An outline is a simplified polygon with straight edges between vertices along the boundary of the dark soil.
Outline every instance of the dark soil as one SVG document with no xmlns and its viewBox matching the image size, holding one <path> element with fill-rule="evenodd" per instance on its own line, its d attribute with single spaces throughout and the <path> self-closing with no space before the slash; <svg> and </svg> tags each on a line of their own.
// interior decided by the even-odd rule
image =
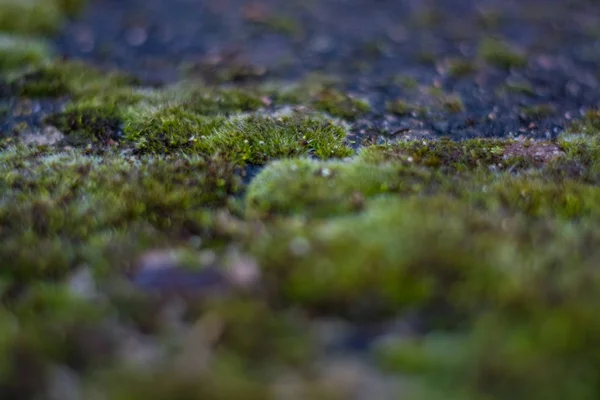
<svg viewBox="0 0 600 400">
<path fill-rule="evenodd" d="M 97 0 L 92 2 L 83 16 L 69 26 L 57 41 L 58 48 L 66 57 L 80 57 L 130 70 L 151 84 L 177 79 L 183 66 L 209 79 L 223 79 L 236 82 L 252 80 L 294 80 L 311 73 L 322 73 L 336 77 L 341 87 L 370 101 L 374 110 L 369 116 L 355 122 L 354 134 L 391 136 L 403 134 L 446 135 L 454 138 L 522 135 L 545 138 L 555 137 L 570 119 L 578 117 L 585 109 L 596 107 L 600 101 L 598 88 L 600 53 L 600 3 L 588 0 L 543 0 L 503 1 L 445 0 L 411 1 L 376 0 L 270 1 Z M 484 48 L 493 37 L 523 57 L 518 63 L 486 56 Z M 385 103 L 398 98 L 426 110 L 402 116 L 387 113 Z M 461 101 L 462 107 L 445 106 L 444 94 L 455 94 Z"/>
</svg>

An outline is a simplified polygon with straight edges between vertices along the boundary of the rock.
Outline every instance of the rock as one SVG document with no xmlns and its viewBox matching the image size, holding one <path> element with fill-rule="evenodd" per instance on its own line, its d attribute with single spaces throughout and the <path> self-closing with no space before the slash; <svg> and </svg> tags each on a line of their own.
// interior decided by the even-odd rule
<svg viewBox="0 0 600 400">
<path fill-rule="evenodd" d="M 149 252 L 140 258 L 136 272 L 131 279 L 135 286 L 145 291 L 166 295 L 179 295 L 197 297 L 203 297 L 227 291 L 231 286 L 226 273 L 214 266 L 210 266 L 194 269 L 184 266 L 176 252 L 167 250 Z"/>
<path fill-rule="evenodd" d="M 48 374 L 48 400 L 78 400 L 83 399 L 80 380 L 76 373 L 70 369 L 62 366 L 58 366 L 51 368 Z"/>
</svg>

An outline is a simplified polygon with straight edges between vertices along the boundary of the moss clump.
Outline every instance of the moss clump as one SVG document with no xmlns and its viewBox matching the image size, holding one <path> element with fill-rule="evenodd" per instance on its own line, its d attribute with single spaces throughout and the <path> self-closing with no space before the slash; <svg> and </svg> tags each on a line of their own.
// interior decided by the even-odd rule
<svg viewBox="0 0 600 400">
<path fill-rule="evenodd" d="M 509 142 L 477 139 L 460 142 L 445 140 L 421 142 L 414 141 L 364 148 L 354 162 L 320 162 L 304 160 L 289 160 L 271 164 L 250 185 L 246 198 L 246 208 L 249 215 L 263 217 L 271 215 L 305 215 L 313 217 L 322 217 L 360 211 L 369 198 L 386 194 L 411 195 L 436 191 L 447 191 L 457 194 L 461 193 L 454 180 L 463 175 L 469 176 L 489 173 L 489 167 L 499 171 L 508 170 L 517 171 L 536 165 L 536 160 L 528 152 L 514 153 Z M 478 184 L 490 184 L 490 182 L 472 179 Z M 514 181 L 512 187 L 520 187 Z M 502 187 L 493 185 L 498 189 Z"/>
<path fill-rule="evenodd" d="M 590 347 L 596 344 L 600 323 L 595 307 L 600 287 L 595 268 L 599 254 L 600 190 L 600 142 L 596 136 L 562 135 L 556 143 L 512 140 L 410 141 L 365 148 L 353 159 L 329 161 L 300 158 L 276 161 L 266 166 L 251 183 L 243 200 L 234 162 L 262 162 L 254 148 L 248 154 L 243 140 L 252 148 L 264 141 L 271 156 L 312 154 L 307 142 L 295 147 L 293 139 L 312 130 L 316 138 L 342 135 L 322 132 L 331 122 L 312 115 L 219 117 L 193 113 L 178 99 L 172 104 L 142 108 L 152 95 L 121 114 L 126 120 L 148 125 L 144 135 L 163 129 L 166 135 L 197 129 L 209 121 L 220 121 L 208 134 L 205 142 L 172 146 L 173 156 L 140 155 L 106 150 L 101 158 L 81 151 L 5 146 L 0 154 L 0 336 L 0 389 L 2 396 L 40 395 L 56 365 L 66 365 L 84 378 L 92 391 L 108 398 L 144 397 L 171 398 L 174 394 L 189 398 L 280 395 L 281 370 L 295 374 L 294 393 L 313 399 L 350 398 L 328 373 L 313 364 L 331 348 L 321 329 L 336 320 L 334 347 L 353 352 L 355 333 L 392 377 L 402 376 L 418 398 L 532 398 L 541 393 L 546 397 L 596 399 L 600 386 L 580 376 L 593 376 L 600 362 Z M 173 294 L 142 293 L 120 278 L 125 273 L 136 283 L 141 273 L 174 271 L 185 266 L 200 274 L 197 300 L 180 289 Z M 160 354 L 157 359 L 124 366 L 120 358 L 123 338 L 148 338 Z M 98 288 L 81 290 L 70 274 L 83 266 L 94 272 Z M 228 283 L 216 290 L 202 278 L 207 269 Z M 146 261 L 159 246 L 182 257 Z M 169 147 L 162 137 L 154 142 L 158 153 Z M 229 281 L 246 282 L 249 275 L 256 283 L 237 287 Z M 128 345 L 125 357 L 130 361 L 138 354 Z M 174 316 L 172 296 L 176 296 L 180 316 Z M 172 132 L 161 123 L 170 113 Z M 26 371 L 11 366 L 27 361 Z M 369 336 L 373 329 L 386 337 Z M 81 300 L 91 292 L 92 300 Z"/>
<path fill-rule="evenodd" d="M 540 166 L 533 157 L 542 146 L 535 142 L 488 141 L 444 142 L 411 142 L 367 148 L 352 162 L 324 162 L 289 160 L 270 165 L 251 183 L 246 201 L 248 216 L 261 218 L 265 225 L 265 236 L 251 238 L 252 248 L 262 267 L 269 293 L 282 304 L 309 310 L 313 314 L 335 315 L 362 321 L 415 313 L 426 334 L 413 341 L 400 334 L 397 340 L 379 342 L 384 365 L 398 374 L 416 376 L 419 389 L 440 387 L 440 393 L 428 390 L 428 398 L 447 398 L 449 394 L 471 398 L 528 398 L 542 392 L 550 398 L 570 397 L 593 399 L 600 389 L 594 382 L 580 381 L 580 375 L 593 372 L 600 361 L 588 348 L 596 338 L 600 321 L 590 305 L 599 293 L 598 279 L 588 272 L 598 254 L 596 225 L 600 219 L 598 180 L 598 141 L 592 138 L 566 137 L 560 145 L 566 156 L 546 159 Z M 555 382 L 552 391 L 545 391 L 549 382 Z"/>
<path fill-rule="evenodd" d="M 547 143 L 516 144 L 506 141 L 476 139 L 459 142 L 445 140 L 422 142 L 418 141 L 400 142 L 392 145 L 374 146 L 363 149 L 353 162 L 322 162 L 302 160 L 288 160 L 271 164 L 250 184 L 246 198 L 246 209 L 249 216 L 302 215 L 319 218 L 361 211 L 369 199 L 383 195 L 418 195 L 436 193 L 448 193 L 485 208 L 494 209 L 501 207 L 518 210 L 530 216 L 543 216 L 552 212 L 572 218 L 594 215 L 595 191 L 580 182 L 565 183 L 558 187 L 552 184 L 553 180 L 560 179 L 571 160 L 558 154 L 556 148 Z M 548 180 L 542 175 L 527 172 L 545 165 Z M 537 154 L 545 148 L 554 151 L 541 158 Z M 516 178 L 505 172 L 526 174 L 523 178 Z M 580 174 L 581 182 L 591 179 Z M 479 186 L 487 188 L 482 192 L 478 190 Z"/>
<path fill-rule="evenodd" d="M 35 70 L 19 76 L 13 80 L 12 85 L 15 86 L 19 95 L 26 97 L 59 97 L 68 95 L 76 97 L 104 94 L 111 90 L 116 90 L 136 84 L 137 80 L 131 76 L 117 72 L 103 71 L 82 62 L 74 61 L 54 61 Z"/>
<path fill-rule="evenodd" d="M 4 72 L 11 71 L 38 66 L 42 63 L 50 58 L 51 52 L 46 42 L 39 40 L 4 34 L 0 34 L 0 71 Z"/>
<path fill-rule="evenodd" d="M 477 301 L 491 283 L 494 270 L 485 267 L 481 252 L 490 238 L 485 235 L 485 223 L 481 224 L 479 234 L 472 236 L 463 220 L 469 212 L 458 204 L 443 198 L 427 200 L 415 198 L 410 200 L 384 199 L 367 202 L 364 213 L 328 219 L 322 223 L 287 222 L 291 228 L 274 229 L 255 250 L 265 273 L 279 278 L 273 283 L 273 288 L 284 300 L 319 313 L 342 315 L 363 320 L 376 319 L 410 308 L 428 307 L 438 296 L 450 295 L 456 290 L 462 292 L 469 301 Z M 481 293 L 470 292 L 468 287 L 477 288 Z"/>
<path fill-rule="evenodd" d="M 258 93 L 238 88 L 212 88 L 198 87 L 196 83 L 196 87 L 190 90 L 183 89 L 182 92 L 177 94 L 184 106 L 189 110 L 202 115 L 223 114 L 229 114 L 259 110 L 265 106 L 265 102 Z"/>
<path fill-rule="evenodd" d="M 432 180 L 432 175 L 426 171 L 405 168 L 401 166 L 387 166 L 377 167 L 367 163 L 355 162 L 320 162 L 312 160 L 285 160 L 270 164 L 258 177 L 252 181 L 246 196 L 246 209 L 249 216 L 290 215 L 306 215 L 320 218 L 362 210 L 367 199 L 376 195 L 387 193 L 415 193 L 422 189 L 423 184 Z"/>
<path fill-rule="evenodd" d="M 127 120 L 124 127 L 125 138 L 133 143 L 137 150 L 142 153 L 171 153 L 175 151 L 181 151 L 194 154 L 217 154 L 235 163 L 265 164 L 269 159 L 302 155 L 313 155 L 320 158 L 341 157 L 349 155 L 351 151 L 343 143 L 346 133 L 344 128 L 324 119 L 296 115 L 277 118 L 264 116 L 234 117 L 229 118 L 204 116 L 189 112 L 184 106 L 173 106 L 143 112 Z"/>
<path fill-rule="evenodd" d="M 527 60 L 525 56 L 511 47 L 511 46 L 502 40 L 490 38 L 486 38 L 479 44 L 479 57 L 488 63 L 501 69 L 522 68 L 527 65 Z"/>
<path fill-rule="evenodd" d="M 61 11 L 56 1 L 34 0 L 0 0 L 0 7 L 1 11 L 0 16 L 0 31 L 10 32 L 22 34 L 51 34 L 58 28 L 62 21 Z"/>
<path fill-rule="evenodd" d="M 314 109 L 327 113 L 332 116 L 342 118 L 349 121 L 353 121 L 371 111 L 371 108 L 367 101 L 355 98 L 335 88 L 337 81 L 333 78 L 328 76 L 314 75 L 307 78 L 299 84 L 287 89 L 278 89 L 274 94 L 275 102 L 281 104 L 298 104 L 308 106 Z"/>
<path fill-rule="evenodd" d="M 210 136 L 217 127 L 225 122 L 225 117 L 208 117 L 191 112 L 181 105 L 174 105 L 161 107 L 146 107 L 132 108 L 127 114 L 123 128 L 124 138 L 131 143 L 140 154 L 171 154 L 176 152 L 199 153 L 198 143 L 201 138 Z"/>
<path fill-rule="evenodd" d="M 588 109 L 581 120 L 574 121 L 566 130 L 568 133 L 575 134 L 593 135 L 594 136 L 600 133 L 600 110 L 589 110 Z"/>
<path fill-rule="evenodd" d="M 0 187 L 3 201 L 0 205 L 0 256 L 3 267 L 0 276 L 19 281 L 62 277 L 72 268 L 85 261 L 98 266 L 100 247 L 96 249 L 91 243 L 99 244 L 107 236 L 127 243 L 122 235 L 137 232 L 142 243 L 165 239 L 162 232 L 173 232 L 175 236 L 189 234 L 203 235 L 210 224 L 210 208 L 225 207 L 229 197 L 240 188 L 232 166 L 222 162 L 193 157 L 173 159 L 157 158 L 128 159 L 118 154 L 106 154 L 102 157 L 84 156 L 79 150 L 56 154 L 42 148 L 29 150 L 14 148 L 1 152 L 2 168 Z M 132 262 L 133 252 L 128 259 L 113 265 L 122 265 Z M 33 247 L 45 255 L 29 251 Z"/>
<path fill-rule="evenodd" d="M 464 105 L 461 96 L 458 94 L 445 92 L 444 90 L 438 87 L 429 87 L 428 94 L 431 99 L 441 111 L 452 113 L 459 113 L 464 111 Z"/>
<path fill-rule="evenodd" d="M 333 89 L 327 89 L 318 94 L 312 105 L 318 110 L 325 112 L 331 115 L 349 120 L 353 120 L 369 112 L 371 109 L 367 102 L 353 98 L 348 95 Z"/>
<path fill-rule="evenodd" d="M 553 105 L 545 104 L 540 104 L 538 105 L 529 106 L 521 108 L 521 112 L 524 117 L 528 119 L 532 119 L 539 120 L 550 116 L 556 113 L 556 109 Z"/>
<path fill-rule="evenodd" d="M 85 2 L 84 0 L 0 0 L 0 31 L 29 35 L 42 35 L 55 33 L 64 21 L 65 16 L 74 15 L 82 8 Z"/>
<path fill-rule="evenodd" d="M 531 97 L 535 97 L 536 93 L 533 86 L 530 82 L 526 81 L 509 81 L 506 85 L 505 89 L 510 92 L 519 94 L 523 94 Z"/>
<path fill-rule="evenodd" d="M 294 38 L 301 38 L 304 34 L 301 24 L 295 19 L 285 15 L 268 15 L 263 18 L 253 19 L 251 23 L 266 30 L 275 33 Z"/>
<path fill-rule="evenodd" d="M 454 58 L 448 61 L 448 74 L 453 77 L 458 78 L 464 77 L 475 73 L 479 70 L 475 62 L 471 60 Z"/>
<path fill-rule="evenodd" d="M 316 117 L 307 117 L 300 115 L 292 115 L 280 117 L 253 116 L 246 118 L 235 117 L 230 119 L 210 136 L 198 141 L 198 147 L 209 154 L 218 153 L 223 154 L 228 159 L 238 163 L 263 164 L 269 160 L 277 158 L 305 155 L 325 159 L 349 156 L 352 152 L 344 143 L 346 132 L 345 128 L 331 121 Z"/>
<path fill-rule="evenodd" d="M 465 109 L 464 105 L 461 98 L 457 95 L 450 95 L 443 100 L 443 106 L 446 111 L 450 113 L 460 113 L 464 111 Z"/>
<path fill-rule="evenodd" d="M 120 119 L 117 111 L 91 107 L 87 108 L 72 109 L 58 114 L 50 115 L 45 121 L 46 123 L 54 126 L 63 133 L 70 136 L 79 136 L 83 139 L 91 139 L 95 142 L 99 142 L 106 144 L 118 140 L 120 135 Z"/>
<path fill-rule="evenodd" d="M 449 173 L 463 172 L 480 167 L 497 166 L 507 161 L 504 155 L 504 150 L 510 143 L 506 141 L 498 140 L 475 139 L 462 141 L 453 141 L 442 137 L 442 140 L 417 141 L 399 142 L 398 144 L 374 146 L 363 149 L 361 153 L 361 159 L 371 163 L 401 162 L 433 168 Z"/>
<path fill-rule="evenodd" d="M 386 111 L 390 112 L 399 116 L 403 116 L 410 115 L 414 113 L 421 114 L 425 112 L 423 108 L 418 106 L 413 105 L 408 103 L 404 100 L 400 99 L 395 100 L 391 101 L 386 104 Z"/>
</svg>

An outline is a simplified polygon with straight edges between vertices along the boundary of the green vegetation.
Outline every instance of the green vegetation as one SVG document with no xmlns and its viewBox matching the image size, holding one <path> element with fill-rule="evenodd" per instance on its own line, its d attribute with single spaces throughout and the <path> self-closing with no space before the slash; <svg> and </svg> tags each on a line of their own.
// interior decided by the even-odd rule
<svg viewBox="0 0 600 400">
<path fill-rule="evenodd" d="M 523 54 L 513 48 L 512 46 L 501 40 L 492 38 L 484 38 L 479 45 L 479 57 L 491 65 L 495 66 L 502 69 L 521 68 L 525 67 L 527 64 L 527 59 Z"/>
<path fill-rule="evenodd" d="M 284 15 L 269 15 L 263 19 L 257 20 L 253 20 L 253 23 L 270 31 L 276 33 L 295 38 L 301 38 L 303 35 L 303 31 L 302 27 L 297 20 L 291 17 Z"/>
<path fill-rule="evenodd" d="M 464 77 L 476 73 L 478 70 L 478 68 L 474 61 L 463 59 L 455 58 L 448 61 L 448 72 L 450 76 L 458 78 Z"/>
<path fill-rule="evenodd" d="M 506 85 L 506 90 L 515 93 L 524 94 L 531 97 L 535 96 L 535 91 L 533 87 L 530 82 L 526 81 L 516 81 L 512 82 L 508 81 Z"/>
<path fill-rule="evenodd" d="M 63 22 L 66 15 L 72 15 L 78 12 L 84 4 L 84 0 L 0 0 L 0 9 L 3 11 L 0 14 L 0 31 L 18 33 L 16 34 L 37 35 L 50 34 L 55 32 Z"/>
<path fill-rule="evenodd" d="M 429 97 L 431 98 L 438 108 L 450 113 L 459 113 L 464 111 L 464 106 L 460 95 L 452 93 L 446 93 L 443 89 L 436 87 L 430 87 L 428 93 L 429 91 Z"/>
<path fill-rule="evenodd" d="M 402 116 L 411 115 L 412 113 L 416 113 L 420 114 L 425 112 L 422 107 L 416 106 L 409 103 L 402 99 L 397 99 L 387 103 L 386 108 L 387 111 L 397 115 Z"/>
<path fill-rule="evenodd" d="M 349 121 L 353 121 L 369 113 L 371 108 L 368 102 L 351 96 L 335 88 L 336 81 L 327 76 L 312 75 L 299 84 L 287 89 L 278 89 L 274 96 L 276 103 L 287 104 L 299 104 L 309 106 L 313 109 L 327 113 L 332 116 L 341 118 Z"/>
<path fill-rule="evenodd" d="M 571 124 L 567 131 L 570 133 L 596 136 L 600 131 L 600 110 L 588 110 L 586 112 L 581 120 L 578 120 Z"/>
<path fill-rule="evenodd" d="M 44 120 L 65 135 L 56 145 L 24 145 L 18 136 L 0 140 L 0 398 L 62 398 L 56 387 L 71 389 L 81 398 L 152 399 L 302 398 L 323 400 L 352 398 L 359 384 L 374 377 L 330 365 L 330 342 L 354 356 L 353 331 L 377 331 L 358 358 L 372 360 L 374 370 L 400 382 L 400 396 L 422 399 L 595 399 L 599 397 L 600 339 L 600 276 L 595 268 L 600 255 L 600 112 L 591 109 L 555 141 L 513 140 L 409 140 L 363 147 L 356 154 L 347 144 L 348 124 L 370 113 L 370 105 L 345 93 L 328 77 L 313 77 L 292 88 L 212 85 L 191 80 L 159 88 L 145 88 L 133 77 L 116 71 L 104 71 L 79 62 L 53 60 L 45 43 L 22 35 L 47 34 L 80 7 L 80 1 L 0 1 L 0 49 L 0 66 L 11 94 L 22 100 L 43 98 L 64 100 L 64 108 Z M 462 98 L 437 84 L 429 89 L 406 77 L 397 80 L 407 97 L 388 103 L 387 111 L 401 116 L 425 112 L 421 95 L 432 101 L 433 111 L 464 112 Z M 457 77 L 474 73 L 481 60 L 503 69 L 524 67 L 527 59 L 500 40 L 484 39 L 477 63 L 451 59 L 447 73 Z M 555 111 L 544 104 L 520 110 L 529 119 L 541 118 Z M 277 31 L 295 36 L 297 31 L 282 20 L 264 22 Z M 435 13 L 422 15 L 417 23 L 427 27 L 440 21 Z M 0 101 L 0 115 L 10 113 L 9 97 Z M 528 94 L 530 88 L 509 84 L 508 89 Z M 248 184 L 242 179 L 257 174 Z"/>
<path fill-rule="evenodd" d="M 49 97 L 72 96 L 76 97 L 91 96 L 115 96 L 122 91 L 118 90 L 136 83 L 136 79 L 128 75 L 117 72 L 103 71 L 81 62 L 73 61 L 54 61 L 39 68 L 16 77 L 12 83 L 17 87 L 20 95 L 26 97 Z"/>
<path fill-rule="evenodd" d="M 522 114 L 527 118 L 537 120 L 545 118 L 552 115 L 556 113 L 556 109 L 553 105 L 545 104 L 540 104 L 538 105 L 528 106 L 521 109 Z"/>
<path fill-rule="evenodd" d="M 260 398 L 273 394 L 271 386 L 282 369 L 298 372 L 298 392 L 317 399 L 345 398 L 344 385 L 333 385 L 312 363 L 322 349 L 310 327 L 322 318 L 335 318 L 366 326 L 416 314 L 426 330 L 414 340 L 397 335 L 375 343 L 372 351 L 383 369 L 406 378 L 412 390 L 429 399 L 465 394 L 470 399 L 526 397 L 554 385 L 551 395 L 593 399 L 600 389 L 577 379 L 598 366 L 598 360 L 587 350 L 600 322 L 592 311 L 598 282 L 590 267 L 598 255 L 596 225 L 600 220 L 600 143 L 591 136 L 564 135 L 557 143 L 482 139 L 458 142 L 447 140 L 409 141 L 363 148 L 355 157 L 339 160 L 316 160 L 349 155 L 343 144 L 345 129 L 318 115 L 201 115 L 179 100 L 169 105 L 149 105 L 156 94 L 147 92 L 142 100 L 117 113 L 126 123 L 119 147 L 107 146 L 102 135 L 95 136 L 94 151 L 40 147 L 5 146 L 1 152 L 0 209 L 0 279 L 6 292 L 25 291 L 1 307 L 4 321 L 19 320 L 18 329 L 2 325 L 4 359 L 31 361 L 26 373 L 8 366 L 0 374 L 7 394 L 19 392 L 26 377 L 39 383 L 31 393 L 40 393 L 55 364 L 66 365 L 89 382 L 90 387 L 114 399 L 142 395 L 160 399 L 178 393 L 193 399 L 243 393 Z M 181 317 L 193 324 L 189 338 L 178 340 L 178 349 L 144 368 L 120 366 L 114 333 L 105 326 L 110 321 L 151 336 L 160 349 L 173 339 L 161 313 L 161 301 L 123 280 L 140 272 L 140 257 L 159 248 L 177 250 L 177 258 L 170 257 L 166 269 L 202 272 L 211 265 L 241 283 L 248 268 L 256 274 L 257 287 L 229 287 L 213 298 L 205 291 L 179 293 L 187 312 Z M 74 295 L 67 284 L 83 265 L 91 270 L 104 299 L 100 307 Z M 269 163 L 245 190 L 238 175 L 240 164 L 263 164 L 275 158 L 288 158 Z M 62 119 L 73 132 L 103 125 L 88 108 L 90 120 Z M 137 155 L 121 151 L 127 142 L 136 146 Z M 533 377 L 521 372 L 526 365 L 537 371 Z M 206 133 L 190 141 L 189 132 Z"/>
<path fill-rule="evenodd" d="M 0 255 L 3 268 L 0 276 L 11 281 L 27 281 L 44 278 L 56 279 L 65 276 L 70 270 L 83 262 L 99 262 L 90 258 L 98 255 L 91 244 L 109 240 L 105 245 L 116 244 L 134 232 L 139 232 L 142 239 L 145 231 L 150 232 L 154 229 L 161 231 L 153 234 L 155 240 L 164 239 L 164 233 L 192 232 L 203 234 L 209 221 L 207 208 L 226 206 L 227 197 L 237 192 L 238 184 L 231 166 L 218 160 L 196 158 L 144 158 L 128 159 L 118 154 L 88 157 L 76 150 L 58 152 L 43 148 L 25 149 L 16 147 L 4 150 L 0 155 L 2 168 L 0 185 L 3 201 L 0 205 L 1 236 Z M 43 256 L 28 250 L 32 247 L 45 251 Z M 121 260 L 117 265 L 126 265 L 128 260 Z"/>
<path fill-rule="evenodd" d="M 237 116 L 228 118 L 204 116 L 190 112 L 180 105 L 152 110 L 146 110 L 126 120 L 124 128 L 125 139 L 132 142 L 139 153 L 164 154 L 179 152 L 195 154 L 217 154 L 235 163 L 265 164 L 269 159 L 303 155 L 313 155 L 319 158 L 344 157 L 350 155 L 352 151 L 343 144 L 346 132 L 343 127 L 322 118 L 297 115 L 274 117 L 256 115 L 244 117 Z"/>
<path fill-rule="evenodd" d="M 541 168 L 531 159 L 514 151 L 517 143 L 481 140 L 462 142 L 411 142 L 365 149 L 353 162 L 284 161 L 270 166 L 250 184 L 246 201 L 250 218 L 279 219 L 256 252 L 264 271 L 277 277 L 270 288 L 291 305 L 309 309 L 313 313 L 341 315 L 352 320 L 367 321 L 396 315 L 403 310 L 417 311 L 430 331 L 425 337 L 412 341 L 403 337 L 380 344 L 382 364 L 391 370 L 412 376 L 423 398 L 447 398 L 449 393 L 470 398 L 526 398 L 540 392 L 554 398 L 564 397 L 593 398 L 599 390 L 592 382 L 581 383 L 578 378 L 599 360 L 586 350 L 600 322 L 591 312 L 589 300 L 598 294 L 598 281 L 586 272 L 597 255 L 593 244 L 598 240 L 593 227 L 600 217 L 597 162 L 599 142 L 580 141 L 561 142 L 567 157 L 548 158 Z M 532 366 L 535 376 L 522 373 L 523 363 Z M 540 145 L 530 141 L 521 150 Z M 440 394 L 427 390 L 442 385 Z M 491 381 L 486 371 L 495 373 Z M 545 389 L 553 381 L 552 392 Z"/>
<path fill-rule="evenodd" d="M 51 53 L 48 46 L 44 41 L 4 34 L 0 34 L 0 71 L 4 72 L 17 70 L 27 66 L 37 66 L 49 59 Z"/>
<path fill-rule="evenodd" d="M 368 103 L 362 100 L 356 99 L 348 95 L 332 89 L 327 89 L 319 93 L 312 105 L 318 110 L 323 111 L 333 116 L 343 118 L 351 121 L 369 112 L 371 109 Z"/>
</svg>

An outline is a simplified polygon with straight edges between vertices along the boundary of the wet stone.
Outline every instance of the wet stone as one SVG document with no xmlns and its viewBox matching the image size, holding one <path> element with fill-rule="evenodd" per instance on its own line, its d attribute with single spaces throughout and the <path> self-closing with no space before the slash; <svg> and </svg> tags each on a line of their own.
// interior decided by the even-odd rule
<svg viewBox="0 0 600 400">
<path fill-rule="evenodd" d="M 214 265 L 196 269 L 187 268 L 178 261 L 176 256 L 169 252 L 154 251 L 145 255 L 139 260 L 137 269 L 131 278 L 134 286 L 146 292 L 169 296 L 180 296 L 202 297 L 227 292 L 230 288 L 230 284 L 226 275 Z"/>
</svg>

